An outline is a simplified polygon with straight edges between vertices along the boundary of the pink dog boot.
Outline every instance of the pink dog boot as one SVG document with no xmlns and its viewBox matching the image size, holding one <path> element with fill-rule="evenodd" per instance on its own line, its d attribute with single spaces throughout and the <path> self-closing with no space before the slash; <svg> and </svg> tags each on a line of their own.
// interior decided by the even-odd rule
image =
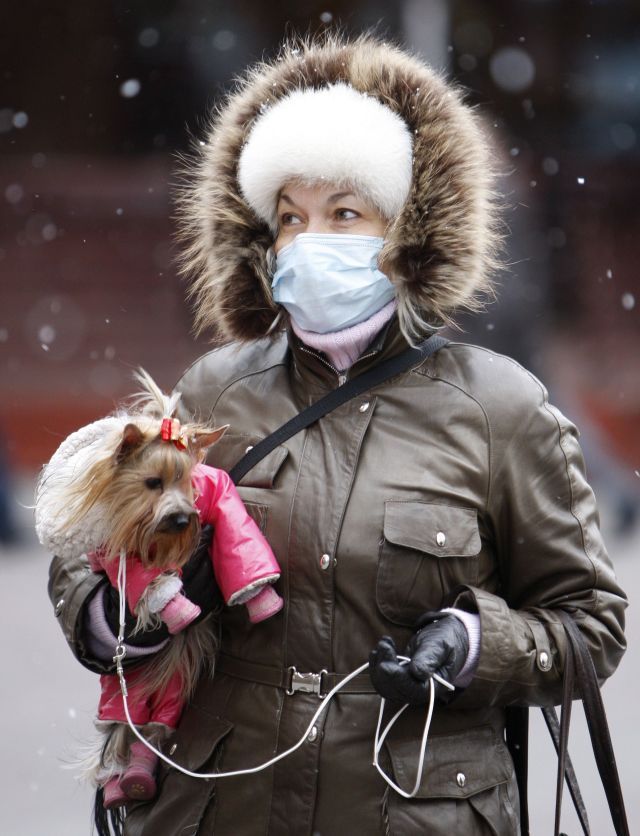
<svg viewBox="0 0 640 836">
<path fill-rule="evenodd" d="M 130 762 L 120 780 L 120 786 L 129 800 L 148 800 L 153 798 L 156 793 L 155 768 L 158 760 L 156 755 L 141 742 L 131 743 L 131 751 Z"/>
<path fill-rule="evenodd" d="M 190 624 L 200 615 L 201 611 L 200 607 L 193 603 L 182 594 L 177 594 L 165 606 L 159 613 L 160 617 L 167 626 L 170 633 L 174 634 L 178 633 L 184 629 Z"/>
<path fill-rule="evenodd" d="M 121 807 L 130 800 L 120 784 L 121 775 L 116 775 L 103 785 L 103 805 L 106 810 L 115 809 Z"/>
<path fill-rule="evenodd" d="M 275 590 L 271 584 L 267 584 L 253 597 L 245 602 L 251 623 L 258 623 L 274 615 L 281 610 L 284 604 L 283 600 Z"/>
</svg>

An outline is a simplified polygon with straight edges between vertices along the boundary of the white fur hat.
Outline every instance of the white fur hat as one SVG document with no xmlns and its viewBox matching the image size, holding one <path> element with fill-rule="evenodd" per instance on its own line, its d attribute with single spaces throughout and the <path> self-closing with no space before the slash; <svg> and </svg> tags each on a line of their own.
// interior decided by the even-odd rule
<svg viewBox="0 0 640 836">
<path fill-rule="evenodd" d="M 275 233 L 277 226 L 276 210 L 279 191 L 286 182 L 293 179 L 309 182 L 324 181 L 351 186 L 375 206 L 385 218 L 391 219 L 398 215 L 408 196 L 412 177 L 412 137 L 404 120 L 376 99 L 340 82 L 320 89 L 295 90 L 269 108 L 258 118 L 240 155 L 238 180 L 243 196 L 259 217 L 268 223 Z"/>
</svg>

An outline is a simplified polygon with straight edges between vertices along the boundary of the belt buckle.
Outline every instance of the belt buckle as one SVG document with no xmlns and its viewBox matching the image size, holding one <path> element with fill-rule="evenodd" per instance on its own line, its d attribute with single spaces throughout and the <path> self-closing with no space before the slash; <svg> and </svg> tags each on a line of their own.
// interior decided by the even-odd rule
<svg viewBox="0 0 640 836">
<path fill-rule="evenodd" d="M 286 695 L 292 695 L 298 692 L 305 693 L 315 693 L 321 700 L 326 695 L 322 693 L 322 675 L 327 673 L 326 668 L 318 673 L 308 672 L 298 672 L 295 666 L 291 666 L 287 669 L 290 674 L 289 682 L 289 686 L 286 690 Z"/>
</svg>

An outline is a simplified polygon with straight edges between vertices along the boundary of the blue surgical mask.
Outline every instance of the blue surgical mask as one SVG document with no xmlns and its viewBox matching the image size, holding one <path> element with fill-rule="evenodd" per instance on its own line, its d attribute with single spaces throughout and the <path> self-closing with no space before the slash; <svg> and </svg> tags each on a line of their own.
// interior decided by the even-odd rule
<svg viewBox="0 0 640 836">
<path fill-rule="evenodd" d="M 364 235 L 299 233 L 293 241 L 278 252 L 272 286 L 274 300 L 285 308 L 298 326 L 305 330 L 321 333 L 335 332 L 362 322 L 378 311 L 395 297 L 395 289 L 389 280 L 377 267 L 377 259 L 384 242 L 384 238 Z"/>
</svg>

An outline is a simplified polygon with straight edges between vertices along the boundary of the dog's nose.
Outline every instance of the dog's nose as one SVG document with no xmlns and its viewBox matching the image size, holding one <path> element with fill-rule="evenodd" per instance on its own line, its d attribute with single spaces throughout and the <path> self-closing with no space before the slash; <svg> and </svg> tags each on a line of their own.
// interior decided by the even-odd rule
<svg viewBox="0 0 640 836">
<path fill-rule="evenodd" d="M 163 530 L 170 532 L 178 532 L 182 531 L 190 525 L 190 516 L 185 513 L 175 513 L 167 516 L 163 521 Z"/>
</svg>

